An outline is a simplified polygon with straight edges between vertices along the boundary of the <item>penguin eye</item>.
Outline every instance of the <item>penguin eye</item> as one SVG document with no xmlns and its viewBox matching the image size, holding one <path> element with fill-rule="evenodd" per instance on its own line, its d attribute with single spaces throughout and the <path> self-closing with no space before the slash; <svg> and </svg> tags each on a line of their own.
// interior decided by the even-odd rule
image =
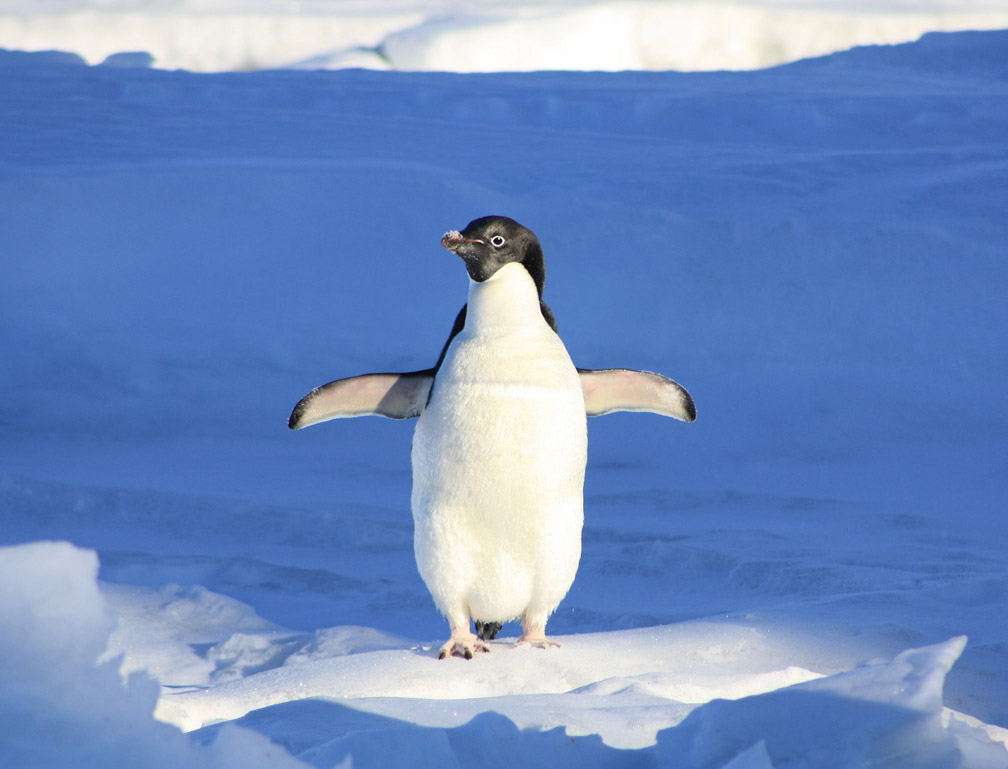
<svg viewBox="0 0 1008 769">
<path fill-rule="evenodd" d="M 490 238 L 490 243 L 496 248 L 500 248 L 506 243 L 505 238 L 500 235 L 495 235 Z"/>
</svg>

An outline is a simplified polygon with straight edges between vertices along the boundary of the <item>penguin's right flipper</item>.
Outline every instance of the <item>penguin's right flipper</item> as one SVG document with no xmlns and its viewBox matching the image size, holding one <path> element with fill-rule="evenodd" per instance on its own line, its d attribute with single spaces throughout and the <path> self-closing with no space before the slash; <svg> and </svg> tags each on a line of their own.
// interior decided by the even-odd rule
<svg viewBox="0 0 1008 769">
<path fill-rule="evenodd" d="M 433 369 L 408 373 L 386 373 L 368 374 L 337 380 L 316 388 L 299 401 L 291 414 L 288 425 L 292 431 L 332 419 L 370 415 L 374 415 L 397 419 L 407 419 L 419 416 L 426 404 L 433 381 Z"/>
<path fill-rule="evenodd" d="M 662 375 L 650 372 L 623 369 L 590 370 L 578 369 L 584 395 L 587 417 L 599 416 L 617 411 L 643 411 L 667 416 L 690 423 L 696 419 L 696 408 L 692 398 L 686 390 L 676 382 Z"/>
</svg>

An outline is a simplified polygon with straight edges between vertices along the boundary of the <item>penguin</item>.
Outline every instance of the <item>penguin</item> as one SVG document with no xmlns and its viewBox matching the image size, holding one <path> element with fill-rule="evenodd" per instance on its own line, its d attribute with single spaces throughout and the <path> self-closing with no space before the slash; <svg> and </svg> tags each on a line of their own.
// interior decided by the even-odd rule
<svg viewBox="0 0 1008 769">
<path fill-rule="evenodd" d="M 440 647 L 439 658 L 469 658 L 486 651 L 504 622 L 519 619 L 523 630 L 517 644 L 543 648 L 560 645 L 545 636 L 547 621 L 573 583 L 580 559 L 588 417 L 619 411 L 647 411 L 691 423 L 697 417 L 693 399 L 681 385 L 661 374 L 625 369 L 588 370 L 576 368 L 558 334 L 555 316 L 543 300 L 545 269 L 542 247 L 534 233 L 509 217 L 486 215 L 444 235 L 440 244 L 463 260 L 469 279 L 468 296 L 433 367 L 416 372 L 368 374 L 337 380 L 312 390 L 296 404 L 287 424 L 292 431 L 335 418 L 375 415 L 396 419 L 417 418 L 411 449 L 414 547 L 417 568 L 436 605 L 449 622 L 450 638 Z"/>
</svg>

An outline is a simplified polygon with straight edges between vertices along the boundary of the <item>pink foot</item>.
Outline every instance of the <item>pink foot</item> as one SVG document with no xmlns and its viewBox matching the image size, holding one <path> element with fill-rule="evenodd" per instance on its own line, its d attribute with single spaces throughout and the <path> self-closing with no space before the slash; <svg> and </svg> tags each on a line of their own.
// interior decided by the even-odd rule
<svg viewBox="0 0 1008 769">
<path fill-rule="evenodd" d="M 467 630 L 457 630 L 453 629 L 451 638 L 440 648 L 439 659 L 445 659 L 455 656 L 471 660 L 475 653 L 482 653 L 489 652 L 489 646 L 480 640 L 473 634 Z"/>
<path fill-rule="evenodd" d="M 550 648 L 558 648 L 562 647 L 562 643 L 545 638 L 547 637 L 536 638 L 523 635 L 517 640 L 516 645 L 529 645 L 534 647 L 543 649 Z"/>
<path fill-rule="evenodd" d="M 517 641 L 515 645 L 529 645 L 538 648 L 560 648 L 563 644 L 549 639 L 545 636 L 544 627 L 535 626 L 522 628 L 524 631 Z"/>
</svg>

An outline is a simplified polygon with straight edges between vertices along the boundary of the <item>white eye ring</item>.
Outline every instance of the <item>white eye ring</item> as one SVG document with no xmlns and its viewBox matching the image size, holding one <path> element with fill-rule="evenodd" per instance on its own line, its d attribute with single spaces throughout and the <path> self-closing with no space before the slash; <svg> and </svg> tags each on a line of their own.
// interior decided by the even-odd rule
<svg viewBox="0 0 1008 769">
<path fill-rule="evenodd" d="M 490 242 L 496 249 L 501 247 L 506 243 L 505 238 L 499 235 L 495 235 L 490 238 Z"/>
</svg>

